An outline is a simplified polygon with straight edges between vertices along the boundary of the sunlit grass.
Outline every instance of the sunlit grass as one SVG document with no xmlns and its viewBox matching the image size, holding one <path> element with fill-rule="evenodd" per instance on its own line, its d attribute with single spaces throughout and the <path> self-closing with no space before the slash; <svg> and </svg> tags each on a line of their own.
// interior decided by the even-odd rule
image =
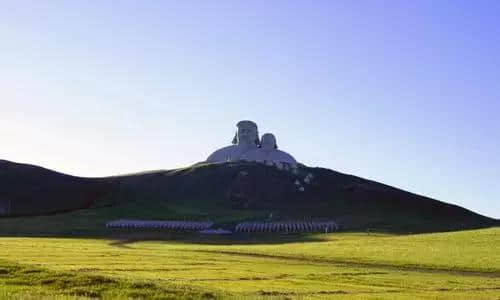
<svg viewBox="0 0 500 300">
<path fill-rule="evenodd" d="M 364 298 L 394 298 L 411 299 L 416 297 L 434 299 L 446 298 L 467 299 L 473 298 L 496 299 L 500 293 L 500 228 L 449 233 L 398 236 L 394 235 L 369 235 L 365 233 L 349 233 L 322 235 L 311 242 L 301 242 L 299 238 L 294 242 L 268 244 L 260 243 L 245 245 L 227 245 L 222 242 L 210 244 L 178 241 L 145 241 L 132 243 L 99 239 L 25 238 L 0 238 L 0 297 L 20 297 L 24 295 L 98 297 L 110 298 L 121 297 L 223 297 L 283 297 L 329 298 L 333 297 Z"/>
</svg>

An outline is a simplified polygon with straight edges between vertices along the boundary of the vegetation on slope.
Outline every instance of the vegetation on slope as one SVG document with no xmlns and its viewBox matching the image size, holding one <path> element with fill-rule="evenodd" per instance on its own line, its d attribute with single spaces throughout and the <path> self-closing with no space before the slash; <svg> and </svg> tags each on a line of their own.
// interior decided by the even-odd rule
<svg viewBox="0 0 500 300">
<path fill-rule="evenodd" d="M 460 207 L 410 193 L 375 182 L 325 169 L 300 166 L 298 174 L 255 163 L 201 164 L 182 169 L 150 172 L 103 178 L 88 179 L 69 176 L 35 167 L 4 162 L 0 166 L 0 199 L 10 199 L 12 204 L 12 215 L 40 215 L 80 208 L 91 208 L 62 215 L 31 218 L 12 218 L 0 221 L 0 234 L 24 234 L 37 232 L 48 234 L 101 233 L 105 222 L 116 218 L 213 220 L 219 226 L 232 229 L 237 222 L 248 220 L 334 219 L 346 230 L 361 230 L 401 232 L 421 232 L 455 230 L 493 226 L 499 222 L 472 212 Z M 304 176 L 312 173 L 313 179 L 309 185 L 304 182 Z M 297 180 L 306 188 L 302 193 L 295 184 Z M 57 226 L 63 222 L 65 226 Z"/>
<path fill-rule="evenodd" d="M 10 215 L 37 215 L 69 211 L 84 208 L 88 208 L 102 201 L 115 190 L 113 185 L 106 179 L 97 179 L 76 177 L 63 174 L 35 166 L 15 163 L 3 160 L 0 160 L 0 212 Z"/>
</svg>

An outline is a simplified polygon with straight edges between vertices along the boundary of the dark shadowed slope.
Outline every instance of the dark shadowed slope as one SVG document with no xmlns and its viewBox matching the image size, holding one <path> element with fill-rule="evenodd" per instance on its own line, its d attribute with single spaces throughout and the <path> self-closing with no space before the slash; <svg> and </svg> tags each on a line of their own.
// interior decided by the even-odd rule
<svg viewBox="0 0 500 300">
<path fill-rule="evenodd" d="M 0 211 L 5 215 L 39 215 L 67 211 L 84 208 L 88 208 L 103 201 L 114 189 L 109 179 L 96 179 L 75 177 L 46 169 L 36 166 L 0 160 Z"/>
<path fill-rule="evenodd" d="M 347 229 L 365 229 L 369 228 L 403 232 L 414 231 L 456 230 L 466 228 L 487 227 L 498 223 L 498 221 L 477 214 L 461 207 L 410 193 L 372 181 L 322 168 L 310 168 L 302 166 L 297 175 L 260 164 L 250 163 L 226 163 L 199 165 L 188 168 L 170 171 L 161 171 L 124 178 L 122 182 L 122 190 L 129 190 L 145 196 L 143 204 L 147 205 L 149 198 L 152 206 L 160 199 L 175 206 L 197 208 L 211 216 L 221 211 L 239 210 L 263 213 L 264 218 L 272 213 L 273 219 L 308 218 L 335 218 Z M 308 174 L 314 174 L 311 184 L 305 184 L 304 179 Z M 302 193 L 295 183 L 298 179 L 305 189 Z"/>
<path fill-rule="evenodd" d="M 100 213 L 100 218 L 143 218 L 166 219 L 173 218 L 210 219 L 223 225 L 250 219 L 267 219 L 272 215 L 273 220 L 313 218 L 337 219 L 344 229 L 359 230 L 383 230 L 405 232 L 441 231 L 493 226 L 499 224 L 498 220 L 485 217 L 460 207 L 410 193 L 379 183 L 321 168 L 300 167 L 298 174 L 255 163 L 245 163 L 201 164 L 182 169 L 150 172 L 104 178 L 79 178 L 58 173 L 38 167 L 4 161 L 0 161 L 0 205 L 6 206 L 6 199 L 11 203 L 10 215 L 27 215 L 52 213 L 91 207 Z M 304 182 L 304 177 L 313 175 L 310 183 Z M 300 192 L 297 181 L 305 188 Z M 111 206 L 103 210 L 102 206 Z"/>
</svg>

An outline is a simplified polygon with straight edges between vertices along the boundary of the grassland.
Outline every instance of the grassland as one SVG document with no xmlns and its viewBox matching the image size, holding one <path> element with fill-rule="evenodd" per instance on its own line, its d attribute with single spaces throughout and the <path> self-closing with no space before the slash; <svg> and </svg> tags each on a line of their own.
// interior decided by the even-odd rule
<svg viewBox="0 0 500 300">
<path fill-rule="evenodd" d="M 16 298 L 65 297 L 92 297 L 115 298 L 133 297 L 200 298 L 315 298 L 412 299 L 416 298 L 439 299 L 500 299 L 500 228 L 445 233 L 410 235 L 393 235 L 358 233 L 339 233 L 308 236 L 287 236 L 267 241 L 265 236 L 251 239 L 246 236 L 234 236 L 230 238 L 199 238 L 187 235 L 182 239 L 169 240 L 167 236 L 128 236 L 118 239 L 6 237 L 0 238 L 0 297 Z"/>
</svg>

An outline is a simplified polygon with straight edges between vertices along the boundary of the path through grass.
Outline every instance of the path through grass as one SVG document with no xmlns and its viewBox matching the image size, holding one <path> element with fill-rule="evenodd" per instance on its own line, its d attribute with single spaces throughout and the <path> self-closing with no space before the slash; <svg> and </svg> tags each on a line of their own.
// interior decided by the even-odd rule
<svg viewBox="0 0 500 300">
<path fill-rule="evenodd" d="M 0 295 L 15 296 L 31 295 L 50 296 L 90 296 L 107 298 L 140 296 L 149 297 L 192 297 L 196 298 L 223 297 L 320 298 L 411 299 L 415 298 L 444 299 L 469 299 L 473 298 L 500 299 L 500 228 L 450 233 L 398 236 L 342 233 L 317 236 L 317 241 L 273 244 L 226 245 L 222 243 L 209 244 L 177 241 L 158 241 L 124 242 L 101 239 L 19 238 L 0 238 Z"/>
</svg>

